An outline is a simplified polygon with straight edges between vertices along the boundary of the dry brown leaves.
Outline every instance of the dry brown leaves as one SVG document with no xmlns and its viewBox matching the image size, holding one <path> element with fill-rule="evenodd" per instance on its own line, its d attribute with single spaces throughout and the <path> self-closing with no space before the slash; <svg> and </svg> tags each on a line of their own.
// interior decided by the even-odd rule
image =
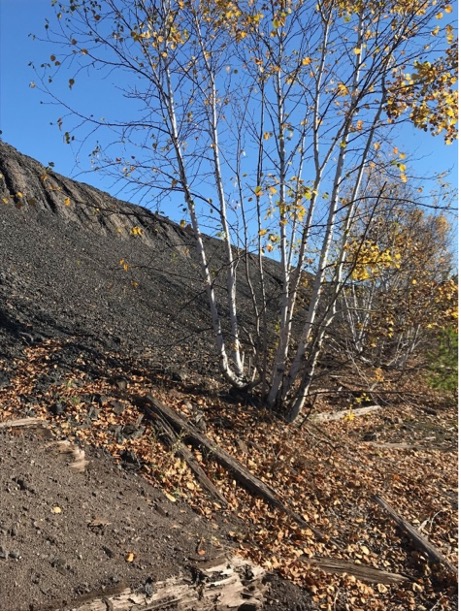
<svg viewBox="0 0 461 614">
<path fill-rule="evenodd" d="M 397 530 L 383 510 L 370 500 L 376 492 L 384 496 L 402 516 L 420 530 L 453 564 L 457 566 L 457 480 L 456 417 L 454 408 L 440 408 L 432 414 L 417 406 L 403 403 L 386 406 L 382 412 L 323 424 L 319 429 L 308 422 L 301 428 L 287 426 L 268 413 L 242 404 L 226 402 L 216 394 L 205 396 L 175 383 L 175 389 L 156 385 L 155 394 L 163 402 L 194 420 L 202 413 L 207 436 L 269 484 L 282 496 L 284 502 L 325 535 L 325 542 L 320 542 L 309 529 L 301 529 L 281 511 L 273 510 L 238 486 L 226 471 L 194 450 L 194 454 L 230 505 L 226 511 L 205 496 L 187 465 L 159 441 L 154 427 L 141 416 L 129 398 L 154 390 L 149 375 L 108 372 L 106 378 L 95 381 L 85 376 L 84 366 L 40 392 L 35 389 L 38 378 L 59 368 L 54 358 L 60 344 L 47 340 L 39 346 L 27 348 L 25 360 L 18 360 L 12 384 L 0 391 L 0 420 L 29 415 L 47 418 L 60 437 L 106 448 L 117 459 L 130 458 L 150 482 L 162 488 L 170 501 L 184 500 L 209 519 L 231 514 L 244 521 L 242 528 L 228 532 L 239 552 L 308 590 L 319 609 L 348 610 L 442 610 L 456 608 L 456 584 L 446 569 L 433 567 Z M 407 582 L 394 584 L 370 583 L 348 574 L 327 574 L 311 563 L 313 557 L 331 557 L 409 577 Z M 125 428 L 141 425 L 145 428 L 137 437 L 124 436 Z M 66 411 L 50 417 L 49 407 L 59 399 Z M 322 399 L 315 411 L 342 409 Z M 99 400 L 97 416 L 88 417 L 92 397 Z M 127 390 L 122 390 L 113 383 L 116 376 L 128 379 Z M 428 393 L 425 404 L 440 403 L 439 398 Z M 36 401 L 28 405 L 20 399 L 33 397 Z"/>
</svg>

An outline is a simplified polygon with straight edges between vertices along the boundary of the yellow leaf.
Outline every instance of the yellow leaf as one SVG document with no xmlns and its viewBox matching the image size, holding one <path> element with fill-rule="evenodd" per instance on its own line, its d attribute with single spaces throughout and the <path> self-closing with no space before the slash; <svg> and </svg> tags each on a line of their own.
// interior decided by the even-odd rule
<svg viewBox="0 0 461 614">
<path fill-rule="evenodd" d="M 176 498 L 174 496 L 167 492 L 165 492 L 165 496 L 172 502 L 176 502 Z"/>
<path fill-rule="evenodd" d="M 361 47 L 357 47 L 353 49 L 353 51 L 355 55 L 359 55 L 361 52 Z"/>
<path fill-rule="evenodd" d="M 71 202 L 70 198 L 68 197 L 67 196 L 64 200 L 64 205 L 66 206 L 70 206 Z"/>
<path fill-rule="evenodd" d="M 445 12 L 448 14 L 452 13 L 453 9 L 451 5 L 449 5 L 445 7 Z"/>
<path fill-rule="evenodd" d="M 442 19 L 443 17 L 443 13 L 441 10 L 440 12 L 436 14 L 435 18 L 438 19 Z"/>
<path fill-rule="evenodd" d="M 272 134 L 271 132 L 264 132 L 263 136 L 264 140 L 267 140 L 271 138 Z"/>
<path fill-rule="evenodd" d="M 269 190 L 269 193 L 273 195 L 277 193 L 277 188 L 273 187 L 275 186 L 270 186 L 268 192 Z"/>
<path fill-rule="evenodd" d="M 16 193 L 16 197 L 19 198 L 23 198 L 23 193 L 19 191 Z"/>
<path fill-rule="evenodd" d="M 60 514 L 62 513 L 62 509 L 58 506 L 57 505 L 53 507 L 52 506 L 51 512 L 54 514 Z"/>
<path fill-rule="evenodd" d="M 119 263 L 125 271 L 128 271 L 129 269 L 130 268 L 128 263 L 122 258 L 119 262 Z"/>
<path fill-rule="evenodd" d="M 310 65 L 312 63 L 312 59 L 309 57 L 304 57 L 302 61 L 302 65 L 305 66 Z"/>
<path fill-rule="evenodd" d="M 126 562 L 130 563 L 134 561 L 135 557 L 135 553 L 130 551 L 125 556 L 125 558 Z"/>
<path fill-rule="evenodd" d="M 267 229 L 261 229 L 258 234 L 258 235 L 262 237 L 263 236 L 267 234 Z"/>
</svg>

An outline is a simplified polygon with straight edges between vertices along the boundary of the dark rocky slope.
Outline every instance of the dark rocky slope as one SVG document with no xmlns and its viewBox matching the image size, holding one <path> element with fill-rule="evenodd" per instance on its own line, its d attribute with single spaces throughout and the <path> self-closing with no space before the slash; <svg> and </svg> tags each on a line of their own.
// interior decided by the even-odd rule
<svg viewBox="0 0 461 614">
<path fill-rule="evenodd" d="M 28 334 L 73 336 L 88 346 L 142 354 L 167 367 L 190 367 L 198 371 L 212 367 L 214 362 L 207 299 L 201 282 L 197 256 L 190 231 L 143 208 L 126 203 L 88 185 L 67 179 L 0 141 L 0 314 L 2 335 L 24 336 Z M 218 240 L 205 237 L 215 270 L 221 269 L 222 247 Z M 241 283 L 239 294 L 245 326 L 251 327 L 249 295 L 246 284 Z M 274 296 L 279 285 L 276 264 L 268 260 L 271 290 Z M 141 228 L 141 234 L 133 234 L 132 228 Z"/>
</svg>

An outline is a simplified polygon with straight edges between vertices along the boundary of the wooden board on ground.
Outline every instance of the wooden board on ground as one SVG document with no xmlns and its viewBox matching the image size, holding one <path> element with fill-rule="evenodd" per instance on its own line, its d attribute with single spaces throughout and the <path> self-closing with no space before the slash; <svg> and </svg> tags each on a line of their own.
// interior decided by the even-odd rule
<svg viewBox="0 0 461 614">
<path fill-rule="evenodd" d="M 102 594 L 70 606 L 69 611 L 137 611 L 141 610 L 160 611 L 170 610 L 177 611 L 230 611 L 263 609 L 265 587 L 262 581 L 266 572 L 262 567 L 240 557 L 234 556 L 205 563 L 201 563 L 191 568 L 190 577 L 181 575 L 162 581 L 152 583 L 148 589 L 141 592 L 126 588 L 117 593 Z"/>
<path fill-rule="evenodd" d="M 0 430 L 10 428 L 41 427 L 46 426 L 47 424 L 46 420 L 40 418 L 30 417 L 29 418 L 25 418 L 5 421 L 0 423 Z"/>
<path fill-rule="evenodd" d="M 159 437 L 165 441 L 169 447 L 175 451 L 175 455 L 184 460 L 188 465 L 203 489 L 210 494 L 212 498 L 218 500 L 225 509 L 228 505 L 226 500 L 209 478 L 189 449 L 181 441 L 179 437 L 165 420 L 158 416 L 157 423 Z"/>
<path fill-rule="evenodd" d="M 373 583 L 388 584 L 395 584 L 408 581 L 408 577 L 400 574 L 384 571 L 367 565 L 359 564 L 350 561 L 325 557 L 315 557 L 307 560 L 311 565 L 319 568 L 326 572 L 341 574 L 346 573 L 355 577 L 361 580 Z"/>
<path fill-rule="evenodd" d="M 335 412 L 329 412 L 314 414 L 309 419 L 314 422 L 321 423 L 339 420 L 346 419 L 350 416 L 355 417 L 364 415 L 381 410 L 383 408 L 378 405 L 372 405 L 374 406 L 361 407 L 348 410 L 343 410 Z"/>
</svg>

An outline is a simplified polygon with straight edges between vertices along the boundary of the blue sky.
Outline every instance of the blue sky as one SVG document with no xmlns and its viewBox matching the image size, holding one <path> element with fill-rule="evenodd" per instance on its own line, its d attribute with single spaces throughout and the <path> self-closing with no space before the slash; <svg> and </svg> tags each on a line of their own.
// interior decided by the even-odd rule
<svg viewBox="0 0 461 614">
<path fill-rule="evenodd" d="M 54 162 L 56 171 L 64 175 L 82 180 L 95 186 L 114 193 L 113 180 L 95 172 L 81 174 L 81 168 L 88 169 L 89 164 L 86 153 L 81 154 L 78 167 L 75 160 L 79 152 L 76 144 L 68 145 L 64 143 L 63 135 L 56 126 L 56 121 L 63 113 L 57 106 L 41 103 L 45 96 L 37 90 L 29 87 L 30 82 L 35 80 L 34 72 L 28 65 L 30 61 L 39 64 L 47 60 L 56 49 L 29 37 L 31 33 L 42 36 L 44 21 L 47 16 L 52 22 L 54 13 L 50 6 L 50 0 L 0 0 L 0 120 L 1 138 L 22 152 L 35 158 L 44 164 Z M 412 151 L 417 162 L 413 169 L 417 175 L 425 177 L 450 169 L 448 179 L 452 184 L 457 185 L 457 145 L 445 146 L 442 137 L 436 138 L 422 132 L 406 127 L 400 132 L 398 145 L 404 151 Z M 76 104 L 87 108 L 104 109 L 108 102 L 107 88 L 112 84 L 93 80 L 90 86 L 77 88 L 71 93 Z"/>
</svg>

